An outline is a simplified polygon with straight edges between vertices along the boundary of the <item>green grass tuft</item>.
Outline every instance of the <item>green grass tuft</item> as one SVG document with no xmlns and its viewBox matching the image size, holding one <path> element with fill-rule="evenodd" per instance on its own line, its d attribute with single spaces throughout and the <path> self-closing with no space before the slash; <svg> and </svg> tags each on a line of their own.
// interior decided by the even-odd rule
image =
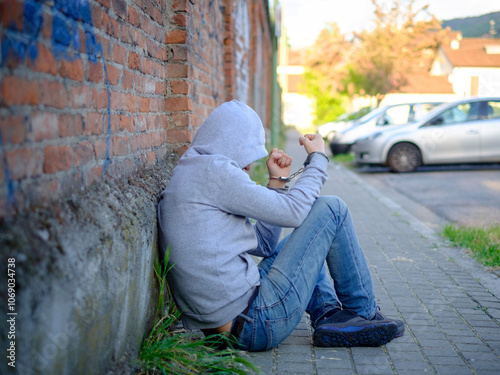
<svg viewBox="0 0 500 375">
<path fill-rule="evenodd" d="M 168 250 L 164 268 L 156 258 L 154 267 L 160 288 L 159 297 L 153 329 L 143 341 L 140 348 L 139 359 L 137 363 L 139 368 L 138 375 L 175 374 L 204 374 L 208 373 L 217 374 L 254 374 L 259 372 L 257 368 L 245 358 L 243 352 L 232 349 L 219 350 L 214 347 L 214 343 L 218 343 L 222 340 L 229 340 L 223 335 L 215 335 L 204 338 L 194 337 L 194 335 L 176 327 L 181 315 L 173 301 L 166 279 L 166 274 L 171 269 L 166 268 L 169 252 Z"/>
<path fill-rule="evenodd" d="M 496 267 L 500 266 L 500 226 L 494 226 L 487 228 L 463 227 L 458 227 L 454 224 L 450 224 L 445 227 L 442 234 L 449 239 L 454 245 L 465 247 L 470 250 L 474 257 L 481 263 L 486 266 L 492 267 Z"/>
</svg>

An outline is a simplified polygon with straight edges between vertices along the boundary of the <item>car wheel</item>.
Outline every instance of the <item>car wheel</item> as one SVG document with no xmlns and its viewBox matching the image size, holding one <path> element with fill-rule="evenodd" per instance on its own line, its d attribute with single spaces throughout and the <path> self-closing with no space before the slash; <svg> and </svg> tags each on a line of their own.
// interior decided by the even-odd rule
<svg viewBox="0 0 500 375">
<path fill-rule="evenodd" d="M 400 143 L 393 146 L 389 152 L 387 161 L 391 171 L 398 173 L 413 172 L 415 171 L 417 167 L 421 165 L 421 154 L 419 150 L 415 145 L 408 143 Z"/>
</svg>

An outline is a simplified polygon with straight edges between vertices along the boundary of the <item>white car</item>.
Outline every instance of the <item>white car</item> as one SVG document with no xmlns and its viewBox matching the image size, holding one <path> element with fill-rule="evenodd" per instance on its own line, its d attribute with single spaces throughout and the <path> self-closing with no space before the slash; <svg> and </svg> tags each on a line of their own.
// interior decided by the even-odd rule
<svg viewBox="0 0 500 375">
<path fill-rule="evenodd" d="M 359 139 L 376 130 L 389 129 L 415 121 L 419 119 L 441 103 L 427 102 L 419 103 L 406 103 L 380 107 L 370 112 L 357 121 L 350 127 L 336 133 L 330 141 L 330 148 L 333 155 L 349 152 L 353 144 Z"/>
<path fill-rule="evenodd" d="M 443 104 L 415 123 L 409 124 L 385 132 L 376 131 L 357 141 L 352 147 L 356 164 L 365 164 L 388 165 L 393 172 L 414 172 L 420 165 L 441 164 L 474 163 L 483 163 L 500 162 L 500 97 L 491 97 L 487 98 L 474 98 Z"/>
<path fill-rule="evenodd" d="M 325 139 L 329 141 L 333 138 L 334 134 L 353 125 L 356 121 L 372 109 L 369 107 L 364 107 L 359 110 L 351 113 L 346 113 L 338 117 L 335 121 L 326 123 L 322 125 L 317 128 L 317 133 L 321 135 Z"/>
</svg>

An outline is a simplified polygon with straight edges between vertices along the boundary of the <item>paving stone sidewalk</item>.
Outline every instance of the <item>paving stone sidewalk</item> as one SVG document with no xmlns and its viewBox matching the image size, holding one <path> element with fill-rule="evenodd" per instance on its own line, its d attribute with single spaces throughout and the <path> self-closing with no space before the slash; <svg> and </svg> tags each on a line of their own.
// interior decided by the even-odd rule
<svg viewBox="0 0 500 375">
<path fill-rule="evenodd" d="M 250 354 L 253 363 L 260 367 L 262 374 L 425 374 L 500 374 L 500 301 L 493 291 L 481 283 L 485 271 L 471 272 L 480 268 L 463 267 L 454 257 L 462 257 L 463 253 L 458 249 L 449 248 L 435 232 L 413 217 L 388 197 L 375 190 L 354 173 L 341 166 L 329 163 L 329 180 L 323 188 L 322 195 L 338 195 L 347 203 L 353 216 L 358 236 L 370 266 L 375 286 L 378 304 L 387 316 L 402 319 L 406 325 L 406 334 L 384 346 L 376 348 L 318 348 L 311 345 L 312 333 L 308 316 L 304 316 L 299 326 L 287 340 L 271 351 Z M 305 154 L 296 154 L 294 159 L 303 160 Z M 291 147 L 291 154 L 298 152 L 295 147 Z"/>
</svg>

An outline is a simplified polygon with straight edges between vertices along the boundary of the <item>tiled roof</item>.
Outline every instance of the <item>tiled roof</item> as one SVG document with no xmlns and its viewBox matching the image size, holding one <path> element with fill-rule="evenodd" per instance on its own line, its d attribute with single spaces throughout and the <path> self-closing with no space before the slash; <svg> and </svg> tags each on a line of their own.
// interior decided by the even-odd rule
<svg viewBox="0 0 500 375">
<path fill-rule="evenodd" d="M 433 76 L 426 74 L 420 75 L 409 75 L 406 77 L 407 81 L 406 85 L 397 90 L 392 91 L 392 93 L 433 94 L 454 94 L 454 92 L 451 84 L 446 76 Z"/>
<path fill-rule="evenodd" d="M 496 67 L 500 68 L 500 53 L 487 53 L 487 48 L 490 49 L 492 47 L 496 49 L 500 49 L 500 39 L 476 38 L 465 38 L 453 41 L 449 44 L 441 47 L 443 51 L 451 63 L 455 67 Z M 456 43 L 458 47 L 457 49 L 452 48 L 453 43 Z"/>
</svg>

